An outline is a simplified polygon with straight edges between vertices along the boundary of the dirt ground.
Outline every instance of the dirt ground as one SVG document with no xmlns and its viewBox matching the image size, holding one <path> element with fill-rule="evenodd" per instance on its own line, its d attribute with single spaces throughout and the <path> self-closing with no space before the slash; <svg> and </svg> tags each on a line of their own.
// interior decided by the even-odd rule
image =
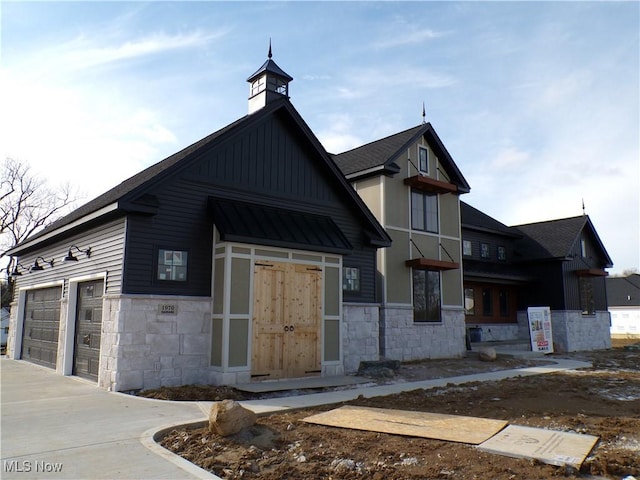
<svg viewBox="0 0 640 480">
<path fill-rule="evenodd" d="M 470 445 L 427 439 L 321 426 L 300 422 L 307 416 L 339 406 L 335 405 L 260 417 L 256 425 L 228 438 L 209 433 L 207 428 L 173 430 L 161 441 L 164 447 L 225 479 L 358 479 L 387 480 L 412 479 L 548 479 L 553 477 L 622 479 L 627 476 L 640 477 L 640 350 L 623 349 L 619 342 L 614 349 L 608 351 L 586 352 L 560 356 L 592 361 L 594 367 L 583 370 L 445 387 L 427 390 L 420 389 L 389 396 L 366 399 L 362 397 L 346 404 L 502 419 L 514 425 L 532 426 L 567 432 L 585 433 L 601 438 L 578 471 L 569 467 L 556 467 L 525 459 L 517 459 L 482 452 Z M 521 360 L 501 359 L 491 365 L 472 357 L 467 359 L 428 362 L 403 365 L 394 381 L 407 381 L 523 366 Z M 146 392 L 150 396 L 183 399 L 257 398 L 226 387 L 192 387 Z"/>
</svg>

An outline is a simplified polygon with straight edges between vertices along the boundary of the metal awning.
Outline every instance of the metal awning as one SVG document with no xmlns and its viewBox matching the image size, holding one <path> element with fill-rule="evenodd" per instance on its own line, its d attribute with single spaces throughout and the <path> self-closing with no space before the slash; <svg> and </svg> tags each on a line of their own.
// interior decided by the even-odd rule
<svg viewBox="0 0 640 480">
<path fill-rule="evenodd" d="M 285 248 L 292 248 L 340 254 L 350 254 L 353 248 L 346 237 L 332 218 L 328 216 L 273 207 L 253 203 L 217 198 L 210 198 L 209 202 L 213 215 L 213 219 L 223 241 L 229 241 L 262 245 Z"/>
</svg>

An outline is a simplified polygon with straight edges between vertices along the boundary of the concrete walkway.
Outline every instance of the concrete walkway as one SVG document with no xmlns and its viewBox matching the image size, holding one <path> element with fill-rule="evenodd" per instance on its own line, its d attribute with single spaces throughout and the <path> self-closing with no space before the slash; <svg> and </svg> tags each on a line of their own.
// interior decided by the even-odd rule
<svg viewBox="0 0 640 480">
<path fill-rule="evenodd" d="M 1 420 L 1 465 L 0 476 L 4 479 L 20 478 L 73 479 L 214 479 L 218 478 L 158 446 L 153 440 L 155 433 L 173 426 L 201 421 L 207 418 L 211 402 L 172 402 L 147 399 L 101 390 L 93 384 L 74 377 L 63 377 L 48 369 L 25 362 L 4 359 L 0 360 Z M 497 380 L 518 376 L 536 375 L 571 369 L 589 367 L 588 363 L 570 360 L 553 359 L 556 364 L 416 382 L 364 387 L 314 394 L 241 402 L 259 414 L 348 401 L 361 395 L 368 397 L 387 395 L 404 391 L 477 381 Z"/>
</svg>

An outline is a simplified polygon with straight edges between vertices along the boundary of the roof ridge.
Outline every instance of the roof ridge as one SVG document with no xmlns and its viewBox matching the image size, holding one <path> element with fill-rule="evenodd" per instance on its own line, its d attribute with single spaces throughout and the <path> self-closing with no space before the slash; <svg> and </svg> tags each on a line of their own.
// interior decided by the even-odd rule
<svg viewBox="0 0 640 480">
<path fill-rule="evenodd" d="M 516 228 L 530 226 L 543 224 L 547 224 L 564 221 L 575 220 L 584 217 L 585 221 L 589 218 L 588 215 L 576 215 L 578 216 L 560 218 L 527 223 L 512 225 L 510 226 Z"/>
<path fill-rule="evenodd" d="M 388 135 L 388 136 L 374 140 L 359 146 L 333 155 L 338 156 L 355 151 L 356 150 L 372 145 L 376 144 L 376 143 L 385 141 L 391 138 L 399 136 L 405 134 L 410 131 L 418 129 L 428 124 L 421 124 L 416 126 L 408 128 L 400 132 Z"/>
</svg>

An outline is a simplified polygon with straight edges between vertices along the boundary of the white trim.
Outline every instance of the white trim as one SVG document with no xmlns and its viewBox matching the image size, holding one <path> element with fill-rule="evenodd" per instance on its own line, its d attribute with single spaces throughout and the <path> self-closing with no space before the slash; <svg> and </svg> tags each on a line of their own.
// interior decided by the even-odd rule
<svg viewBox="0 0 640 480">
<path fill-rule="evenodd" d="M 87 215 L 84 216 L 77 220 L 56 229 L 33 240 L 21 244 L 6 252 L 7 255 L 15 256 L 16 252 L 20 252 L 30 247 L 37 245 L 43 241 L 57 236 L 78 226 L 118 209 L 118 203 L 115 202 Z"/>
<path fill-rule="evenodd" d="M 418 170 L 418 174 L 421 175 L 431 176 L 429 172 L 430 170 L 429 162 L 430 158 L 428 145 L 417 144 L 417 156 L 418 156 L 417 160 L 418 164 L 416 166 Z M 421 166 L 420 153 L 422 151 L 426 151 L 426 164 L 427 170 L 421 170 Z"/>
<path fill-rule="evenodd" d="M 385 166 L 379 166 L 375 167 L 360 171 L 352 173 L 344 176 L 348 180 L 359 176 L 368 174 L 383 170 Z"/>
<path fill-rule="evenodd" d="M 104 283 L 102 295 L 103 301 L 101 324 L 102 325 L 106 311 L 104 307 L 104 301 L 107 283 L 107 271 L 103 272 L 75 277 L 68 279 L 67 294 L 68 302 L 65 323 L 65 334 L 63 339 L 62 360 L 62 374 L 66 376 L 73 374 L 73 365 L 75 345 L 75 334 L 77 310 L 77 288 L 79 284 L 84 282 L 102 279 Z M 103 357 L 102 352 L 102 340 L 99 357 L 100 363 Z M 98 372 L 102 371 L 102 365 L 99 364 Z"/>
</svg>

